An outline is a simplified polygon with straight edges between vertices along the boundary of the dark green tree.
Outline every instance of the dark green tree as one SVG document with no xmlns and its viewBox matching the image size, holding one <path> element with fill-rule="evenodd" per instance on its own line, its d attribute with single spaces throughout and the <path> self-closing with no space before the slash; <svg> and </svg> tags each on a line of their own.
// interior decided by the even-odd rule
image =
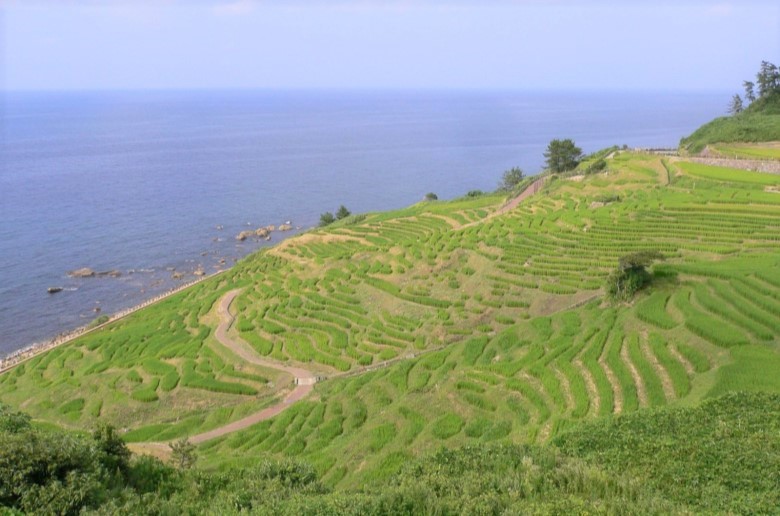
<svg viewBox="0 0 780 516">
<path fill-rule="evenodd" d="M 30 423 L 31 419 L 29 415 L 13 410 L 10 406 L 0 403 L 0 432 L 15 433 L 21 432 L 30 428 L 31 424 Z"/>
<path fill-rule="evenodd" d="M 737 115 L 743 111 L 744 107 L 743 102 L 741 98 L 737 93 L 732 98 L 731 103 L 730 101 L 728 112 L 732 115 Z"/>
<path fill-rule="evenodd" d="M 343 205 L 340 205 L 340 206 L 335 215 L 336 219 L 340 220 L 350 216 L 351 212 Z"/>
<path fill-rule="evenodd" d="M 320 215 L 320 220 L 319 225 L 320 227 L 324 227 L 332 223 L 336 220 L 335 216 L 330 212 L 326 212 Z"/>
<path fill-rule="evenodd" d="M 432 192 L 430 192 L 426 194 L 424 198 L 425 201 L 433 201 L 438 200 L 438 196 L 434 193 Z"/>
<path fill-rule="evenodd" d="M 175 466 L 181 470 L 190 468 L 194 465 L 196 460 L 195 445 L 189 442 L 188 438 L 183 438 L 169 444 L 171 451 L 171 459 Z"/>
<path fill-rule="evenodd" d="M 743 81 L 743 85 L 745 92 L 745 100 L 751 103 L 756 100 L 754 89 L 755 85 L 752 81 Z"/>
<path fill-rule="evenodd" d="M 762 61 L 759 71 L 756 76 L 756 81 L 758 88 L 759 97 L 762 97 L 773 91 L 780 89 L 780 71 L 777 66 L 767 61 Z"/>
<path fill-rule="evenodd" d="M 100 456 L 100 461 L 109 472 L 118 471 L 124 475 L 128 470 L 131 453 L 127 446 L 118 434 L 113 426 L 105 423 L 100 423 L 93 432 L 92 436 L 97 446 Z"/>
<path fill-rule="evenodd" d="M 566 139 L 562 140 L 554 139 L 549 144 L 544 154 L 546 161 L 546 166 L 551 172 L 558 173 L 573 170 L 579 163 L 582 157 L 582 149 L 576 146 L 571 139 Z"/>
<path fill-rule="evenodd" d="M 654 261 L 664 259 L 663 254 L 658 251 L 642 251 L 629 254 L 619 258 L 617 269 L 610 274 L 607 280 L 607 292 L 612 299 L 621 301 L 630 299 L 639 290 L 645 286 L 650 282 L 651 276 L 647 269 Z"/>
<path fill-rule="evenodd" d="M 499 190 L 504 191 L 512 191 L 524 178 L 524 174 L 522 170 L 518 167 L 513 167 L 503 173 L 502 179 L 499 185 Z"/>
</svg>

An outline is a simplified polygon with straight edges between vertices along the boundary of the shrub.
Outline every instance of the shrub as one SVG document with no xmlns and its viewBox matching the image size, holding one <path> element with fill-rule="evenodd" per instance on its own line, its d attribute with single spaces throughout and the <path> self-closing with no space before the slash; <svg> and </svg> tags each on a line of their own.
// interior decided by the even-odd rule
<svg viewBox="0 0 780 516">
<path fill-rule="evenodd" d="M 320 220 L 319 225 L 320 227 L 324 227 L 333 223 L 336 219 L 332 212 L 325 212 L 320 215 Z"/>
</svg>

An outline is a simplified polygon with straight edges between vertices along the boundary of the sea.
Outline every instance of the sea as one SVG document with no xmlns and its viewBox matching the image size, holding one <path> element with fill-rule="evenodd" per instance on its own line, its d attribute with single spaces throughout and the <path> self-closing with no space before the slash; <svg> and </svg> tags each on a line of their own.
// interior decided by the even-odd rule
<svg viewBox="0 0 780 516">
<path fill-rule="evenodd" d="M 632 92 L 428 91 L 115 91 L 107 92 L 0 92 L 0 356 L 87 324 L 97 316 L 123 310 L 195 278 L 193 271 L 214 272 L 258 249 L 316 225 L 320 214 L 344 205 L 354 213 L 401 208 L 419 201 L 430 191 L 442 199 L 456 198 L 471 190 L 495 190 L 503 171 L 519 165 L 528 175 L 541 171 L 545 146 L 554 138 L 571 138 L 587 153 L 615 144 L 633 147 L 672 147 L 701 124 L 724 113 L 729 93 L 654 91 Z M 289 222 L 293 231 L 273 233 L 271 241 L 235 240 L 242 230 Z M 67 272 L 86 267 L 98 272 L 117 271 L 119 276 L 70 277 Z M 49 287 L 64 289 L 51 295 Z"/>
</svg>

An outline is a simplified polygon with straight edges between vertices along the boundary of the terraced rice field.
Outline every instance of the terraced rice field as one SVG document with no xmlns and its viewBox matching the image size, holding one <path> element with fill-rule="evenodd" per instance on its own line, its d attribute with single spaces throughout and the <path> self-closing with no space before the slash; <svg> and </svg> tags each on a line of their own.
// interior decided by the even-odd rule
<svg viewBox="0 0 780 516">
<path fill-rule="evenodd" d="M 262 454 L 300 457 L 315 464 L 328 482 L 348 484 L 388 475 L 411 456 L 440 446 L 492 440 L 544 441 L 584 419 L 635 411 L 644 407 L 696 402 L 709 394 L 738 389 L 780 390 L 780 354 L 780 195 L 766 189 L 765 178 L 720 171 L 707 175 L 691 164 L 670 164 L 653 157 L 621 154 L 609 161 L 608 172 L 575 181 L 562 178 L 549 181 L 544 190 L 505 215 L 490 217 L 504 199 L 491 196 L 419 204 L 404 210 L 350 218 L 324 230 L 315 230 L 245 259 L 229 272 L 86 338 L 37 358 L 0 379 L 1 398 L 45 420 L 86 428 L 98 415 L 127 429 L 129 441 L 159 441 L 210 430 L 273 403 L 289 387 L 290 377 L 243 362 L 213 339 L 215 301 L 231 289 L 242 288 L 232 307 L 237 318 L 230 332 L 269 360 L 301 364 L 328 379 L 316 386 L 312 395 L 270 420 L 200 445 L 201 461 L 212 466 L 254 460 Z M 609 306 L 600 290 L 621 255 L 649 249 L 661 251 L 667 259 L 656 267 L 655 285 L 629 305 Z"/>
<path fill-rule="evenodd" d="M 770 143 L 752 144 L 718 144 L 711 147 L 723 157 L 730 158 L 763 159 L 780 160 L 780 142 L 768 142 Z"/>
</svg>

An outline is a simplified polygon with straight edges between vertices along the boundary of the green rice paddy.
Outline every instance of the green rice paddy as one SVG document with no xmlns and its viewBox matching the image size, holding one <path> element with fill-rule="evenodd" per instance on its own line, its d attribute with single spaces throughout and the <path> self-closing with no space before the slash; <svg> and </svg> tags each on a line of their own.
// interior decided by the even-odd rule
<svg viewBox="0 0 780 516">
<path fill-rule="evenodd" d="M 314 230 L 242 260 L 233 269 L 85 337 L 28 361 L 0 378 L 0 399 L 43 420 L 74 428 L 88 428 L 99 418 L 124 429 L 129 441 L 165 441 L 219 427 L 274 403 L 292 379 L 275 371 L 246 363 L 215 340 L 215 302 L 230 289 L 242 288 L 231 308 L 236 317 L 231 332 L 264 358 L 305 366 L 326 378 L 310 395 L 274 418 L 199 446 L 200 463 L 213 468 L 253 462 L 260 456 L 294 457 L 310 462 L 329 484 L 349 485 L 385 478 L 414 456 L 446 446 L 499 441 L 542 443 L 585 421 L 657 406 L 693 404 L 708 396 L 738 390 L 780 391 L 780 196 L 763 187 L 780 184 L 780 177 L 685 163 L 664 163 L 657 158 L 623 153 L 610 160 L 607 172 L 574 180 L 553 177 L 540 193 L 507 214 L 491 217 L 505 199 L 495 195 L 419 204 L 403 210 L 366 215 Z M 667 259 L 654 267 L 655 281 L 630 304 L 609 305 L 600 289 L 621 255 L 644 250 L 659 250 Z"/>
</svg>

